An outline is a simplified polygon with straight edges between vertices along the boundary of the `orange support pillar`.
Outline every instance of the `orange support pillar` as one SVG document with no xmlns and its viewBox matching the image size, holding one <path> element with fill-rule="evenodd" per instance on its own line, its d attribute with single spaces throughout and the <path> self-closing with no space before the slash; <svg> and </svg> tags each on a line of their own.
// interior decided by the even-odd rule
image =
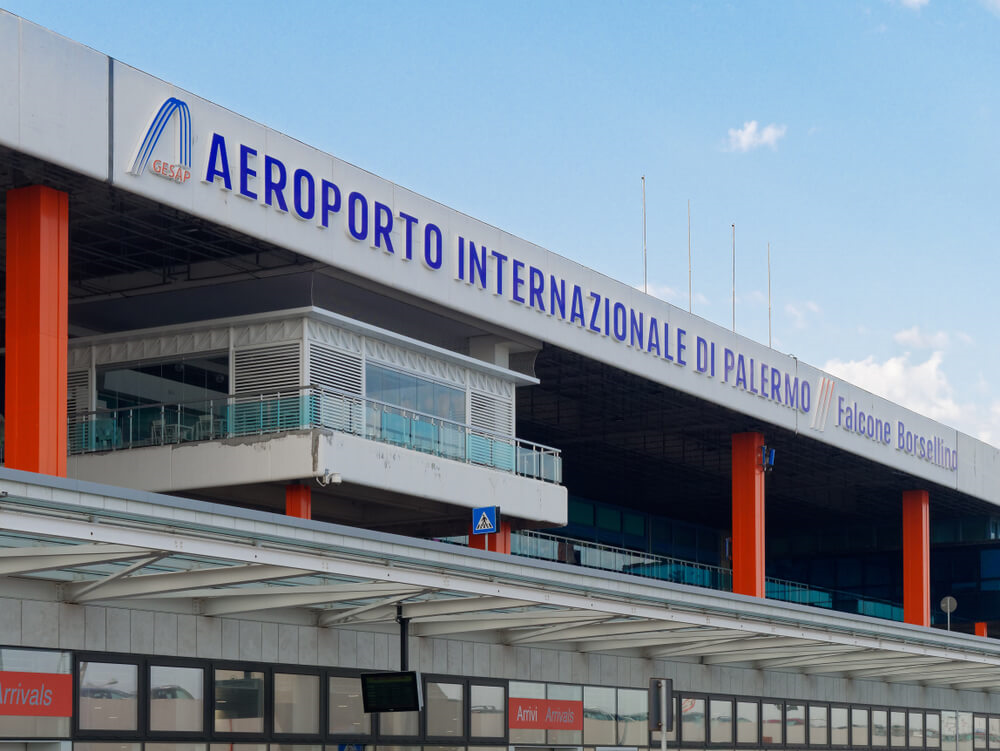
<svg viewBox="0 0 1000 751">
<path fill-rule="evenodd" d="M 918 490 L 903 492 L 903 594 L 904 622 L 915 625 L 930 626 L 930 619 L 929 532 L 929 496 L 927 491 Z"/>
<path fill-rule="evenodd" d="M 485 550 L 501 553 L 510 554 L 511 550 L 511 527 L 509 522 L 501 520 L 497 532 L 488 534 L 473 534 L 473 526 L 470 522 L 469 533 L 469 547 L 474 549 Z"/>
<path fill-rule="evenodd" d="M 304 519 L 311 519 L 311 489 L 308 485 L 300 484 L 291 484 L 286 486 L 286 515 Z"/>
<path fill-rule="evenodd" d="M 988 635 L 987 630 L 987 622 L 975 622 L 975 635 L 980 637 L 987 638 Z"/>
<path fill-rule="evenodd" d="M 762 462 L 763 434 L 752 432 L 732 435 L 732 563 L 733 567 L 732 588 L 734 593 L 765 597 L 765 535 L 764 530 L 765 508 L 764 473 Z"/>
<path fill-rule="evenodd" d="M 6 198 L 6 284 L 5 467 L 65 477 L 67 454 L 67 352 L 68 330 L 68 194 L 43 186 L 33 186 L 7 191 Z"/>
</svg>

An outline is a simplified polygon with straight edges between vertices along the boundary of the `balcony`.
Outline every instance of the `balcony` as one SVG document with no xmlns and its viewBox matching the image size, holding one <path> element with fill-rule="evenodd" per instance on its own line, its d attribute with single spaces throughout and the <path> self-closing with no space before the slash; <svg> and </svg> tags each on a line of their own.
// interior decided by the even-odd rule
<svg viewBox="0 0 1000 751">
<path fill-rule="evenodd" d="M 230 396 L 219 400 L 166 404 L 154 404 L 79 414 L 69 418 L 68 449 L 70 455 L 120 451 L 146 447 L 243 438 L 314 429 L 325 429 L 548 483 L 561 484 L 561 455 L 557 449 L 447 420 L 435 416 L 327 388 L 307 387 L 295 391 L 253 395 Z"/>
</svg>

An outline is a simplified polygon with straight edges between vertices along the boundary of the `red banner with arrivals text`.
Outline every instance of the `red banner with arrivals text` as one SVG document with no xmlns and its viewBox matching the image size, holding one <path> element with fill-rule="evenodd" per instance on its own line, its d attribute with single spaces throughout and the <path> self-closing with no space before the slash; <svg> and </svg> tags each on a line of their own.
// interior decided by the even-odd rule
<svg viewBox="0 0 1000 751">
<path fill-rule="evenodd" d="M 583 729 L 583 701 L 509 698 L 508 717 L 509 728 L 516 729 L 579 730 Z"/>
<path fill-rule="evenodd" d="M 0 671 L 0 715 L 13 716 L 41 716 L 68 717 L 72 716 L 72 676 L 68 674 L 13 672 Z"/>
</svg>

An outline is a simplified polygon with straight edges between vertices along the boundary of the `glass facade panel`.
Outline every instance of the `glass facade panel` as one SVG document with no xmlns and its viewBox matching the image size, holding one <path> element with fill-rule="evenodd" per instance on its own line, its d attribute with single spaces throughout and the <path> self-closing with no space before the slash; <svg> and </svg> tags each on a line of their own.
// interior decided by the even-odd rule
<svg viewBox="0 0 1000 751">
<path fill-rule="evenodd" d="M 274 709 L 273 720 L 275 733 L 319 734 L 320 726 L 319 714 L 320 706 L 320 677 L 316 675 L 274 673 Z"/>
<path fill-rule="evenodd" d="M 912 748 L 922 748 L 924 745 L 924 717 L 922 712 L 912 711 L 908 713 L 908 746 Z"/>
<path fill-rule="evenodd" d="M 582 702 L 583 694 L 583 686 L 577 686 L 554 684 L 547 684 L 547 698 L 551 700 L 566 700 Z M 582 731 L 572 730 L 550 730 L 546 730 L 546 742 L 553 745 L 580 745 L 582 741 Z"/>
<path fill-rule="evenodd" d="M 176 732 L 201 732 L 203 728 L 204 706 L 204 669 L 197 668 L 157 666 L 153 664 L 150 668 L 149 679 L 149 726 L 151 731 Z"/>
<path fill-rule="evenodd" d="M 615 745 L 636 746 L 645 746 L 648 742 L 648 695 L 646 691 L 630 689 L 618 689 L 617 728 L 617 736 Z"/>
<path fill-rule="evenodd" d="M 371 734 L 371 722 L 369 714 L 364 713 L 360 679 L 353 677 L 343 677 L 331 676 L 328 681 L 329 691 L 329 733 L 353 736 L 362 736 Z"/>
<path fill-rule="evenodd" d="M 851 745 L 856 747 L 869 745 L 869 713 L 867 709 L 861 708 L 851 708 Z"/>
<path fill-rule="evenodd" d="M 729 744 L 733 743 L 733 702 L 729 700 L 718 699 L 712 698 L 709 703 L 709 742 L 714 743 Z"/>
<path fill-rule="evenodd" d="M 975 716 L 973 721 L 974 745 L 974 749 L 985 749 L 987 746 L 987 718 L 984 716 Z"/>
<path fill-rule="evenodd" d="M 956 751 L 957 745 L 957 713 L 953 711 L 941 711 L 941 747 L 942 751 Z"/>
<path fill-rule="evenodd" d="M 927 748 L 940 748 L 941 742 L 941 730 L 940 713 L 936 712 L 927 712 L 925 715 L 925 743 Z"/>
<path fill-rule="evenodd" d="M 871 744 L 875 747 L 883 747 L 888 745 L 889 731 L 888 725 L 889 719 L 887 710 L 872 710 L 871 733 Z"/>
<path fill-rule="evenodd" d="M 510 681 L 508 687 L 510 698 L 542 699 L 546 698 L 544 683 Z M 545 744 L 545 729 L 521 729 L 511 728 L 509 734 L 510 743 Z"/>
<path fill-rule="evenodd" d="M 706 737 L 705 730 L 706 726 L 705 705 L 705 699 L 682 697 L 680 704 L 681 708 L 680 724 L 681 728 L 681 743 L 691 743 L 704 742 Z"/>
<path fill-rule="evenodd" d="M 404 409 L 462 424 L 466 422 L 465 399 L 464 390 L 415 375 L 368 363 L 366 370 L 366 396 L 371 399 Z"/>
<path fill-rule="evenodd" d="M 988 717 L 988 747 L 991 749 L 1000 749 L 1000 717 Z"/>
<path fill-rule="evenodd" d="M 765 745 L 779 745 L 783 743 L 783 708 L 781 703 L 769 702 L 761 702 L 761 742 Z"/>
<path fill-rule="evenodd" d="M 809 744 L 814 746 L 819 745 L 828 745 L 829 741 L 828 730 L 828 707 L 824 705 L 810 705 L 808 710 L 809 722 Z"/>
<path fill-rule="evenodd" d="M 848 707 L 831 707 L 830 712 L 830 739 L 831 745 L 838 746 L 846 746 L 850 744 L 849 731 Z"/>
<path fill-rule="evenodd" d="M 5 683 L 2 679 L 3 671 L 66 675 L 71 672 L 71 657 L 69 652 L 10 649 L 0 649 L 0 684 Z M 53 738 L 68 737 L 70 733 L 70 718 L 9 715 L 0 715 L 0 738 Z M 69 696 L 68 701 L 73 701 Z"/>
<path fill-rule="evenodd" d="M 458 738 L 465 736 L 465 689 L 464 684 L 435 681 L 427 681 L 424 695 L 426 723 L 426 735 L 432 737 L 451 737 Z"/>
<path fill-rule="evenodd" d="M 268 751 L 267 744 L 253 744 L 237 743 L 233 744 L 227 743 L 218 743 L 216 744 L 209 744 L 209 751 Z M 359 751 L 363 750 L 359 746 Z"/>
<path fill-rule="evenodd" d="M 973 747 L 973 716 L 971 712 L 957 712 L 957 747 L 958 751 L 972 751 Z"/>
<path fill-rule="evenodd" d="M 379 720 L 379 733 L 384 736 L 398 736 L 402 737 L 419 735 L 419 726 L 420 712 L 384 712 L 378 714 Z"/>
<path fill-rule="evenodd" d="M 298 744 L 270 744 L 269 751 L 323 751 L 323 745 Z"/>
<path fill-rule="evenodd" d="M 614 688 L 586 686 L 583 693 L 584 708 L 583 712 L 584 722 L 584 743 L 591 745 L 617 745 L 615 741 L 616 727 L 616 696 Z"/>
<path fill-rule="evenodd" d="M 501 738 L 505 736 L 507 703 L 504 686 L 477 685 L 473 683 L 470 688 L 470 736 L 474 738 Z"/>
<path fill-rule="evenodd" d="M 73 751 L 142 751 L 142 744 L 138 743 L 120 742 L 74 742 L 72 745 Z"/>
<path fill-rule="evenodd" d="M 739 744 L 757 744 L 759 727 L 758 718 L 758 706 L 756 702 L 740 701 L 736 701 L 736 742 Z"/>
<path fill-rule="evenodd" d="M 122 731 L 137 730 L 137 691 L 138 669 L 137 665 L 99 662 L 81 662 L 79 664 L 79 728 L 87 730 L 115 730 Z"/>
<path fill-rule="evenodd" d="M 206 751 L 206 744 L 202 743 L 151 743 L 148 742 L 144 744 L 144 751 Z"/>
<path fill-rule="evenodd" d="M 901 747 L 906 745 L 906 712 L 894 710 L 890 712 L 890 745 L 893 747 Z"/>
<path fill-rule="evenodd" d="M 262 733 L 264 726 L 264 672 L 218 669 L 215 671 L 214 716 L 214 727 L 216 732 L 227 733 Z"/>
<path fill-rule="evenodd" d="M 790 703 L 785 708 L 786 743 L 789 745 L 806 745 L 806 705 Z"/>
</svg>

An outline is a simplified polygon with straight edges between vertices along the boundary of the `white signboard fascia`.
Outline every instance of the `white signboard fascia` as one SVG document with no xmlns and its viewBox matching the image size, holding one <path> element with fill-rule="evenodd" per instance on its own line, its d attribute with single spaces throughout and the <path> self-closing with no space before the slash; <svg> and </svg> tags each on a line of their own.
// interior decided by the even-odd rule
<svg viewBox="0 0 1000 751">
<path fill-rule="evenodd" d="M 17 149 L 20 145 L 19 130 L 20 116 L 19 99 L 20 77 L 19 58 L 20 53 L 19 34 L 20 20 L 15 16 L 0 9 L 0 144 Z"/>
<path fill-rule="evenodd" d="M 957 432 L 911 412 L 615 280 L 414 193 L 130 68 L 115 64 L 115 184 L 346 271 L 533 338 L 540 339 L 855 454 L 948 487 L 970 487 L 980 498 L 1000 502 L 1000 488 L 975 476 L 975 467 L 967 467 Z M 983 446 L 971 453 L 996 460 L 997 450 Z"/>
</svg>

